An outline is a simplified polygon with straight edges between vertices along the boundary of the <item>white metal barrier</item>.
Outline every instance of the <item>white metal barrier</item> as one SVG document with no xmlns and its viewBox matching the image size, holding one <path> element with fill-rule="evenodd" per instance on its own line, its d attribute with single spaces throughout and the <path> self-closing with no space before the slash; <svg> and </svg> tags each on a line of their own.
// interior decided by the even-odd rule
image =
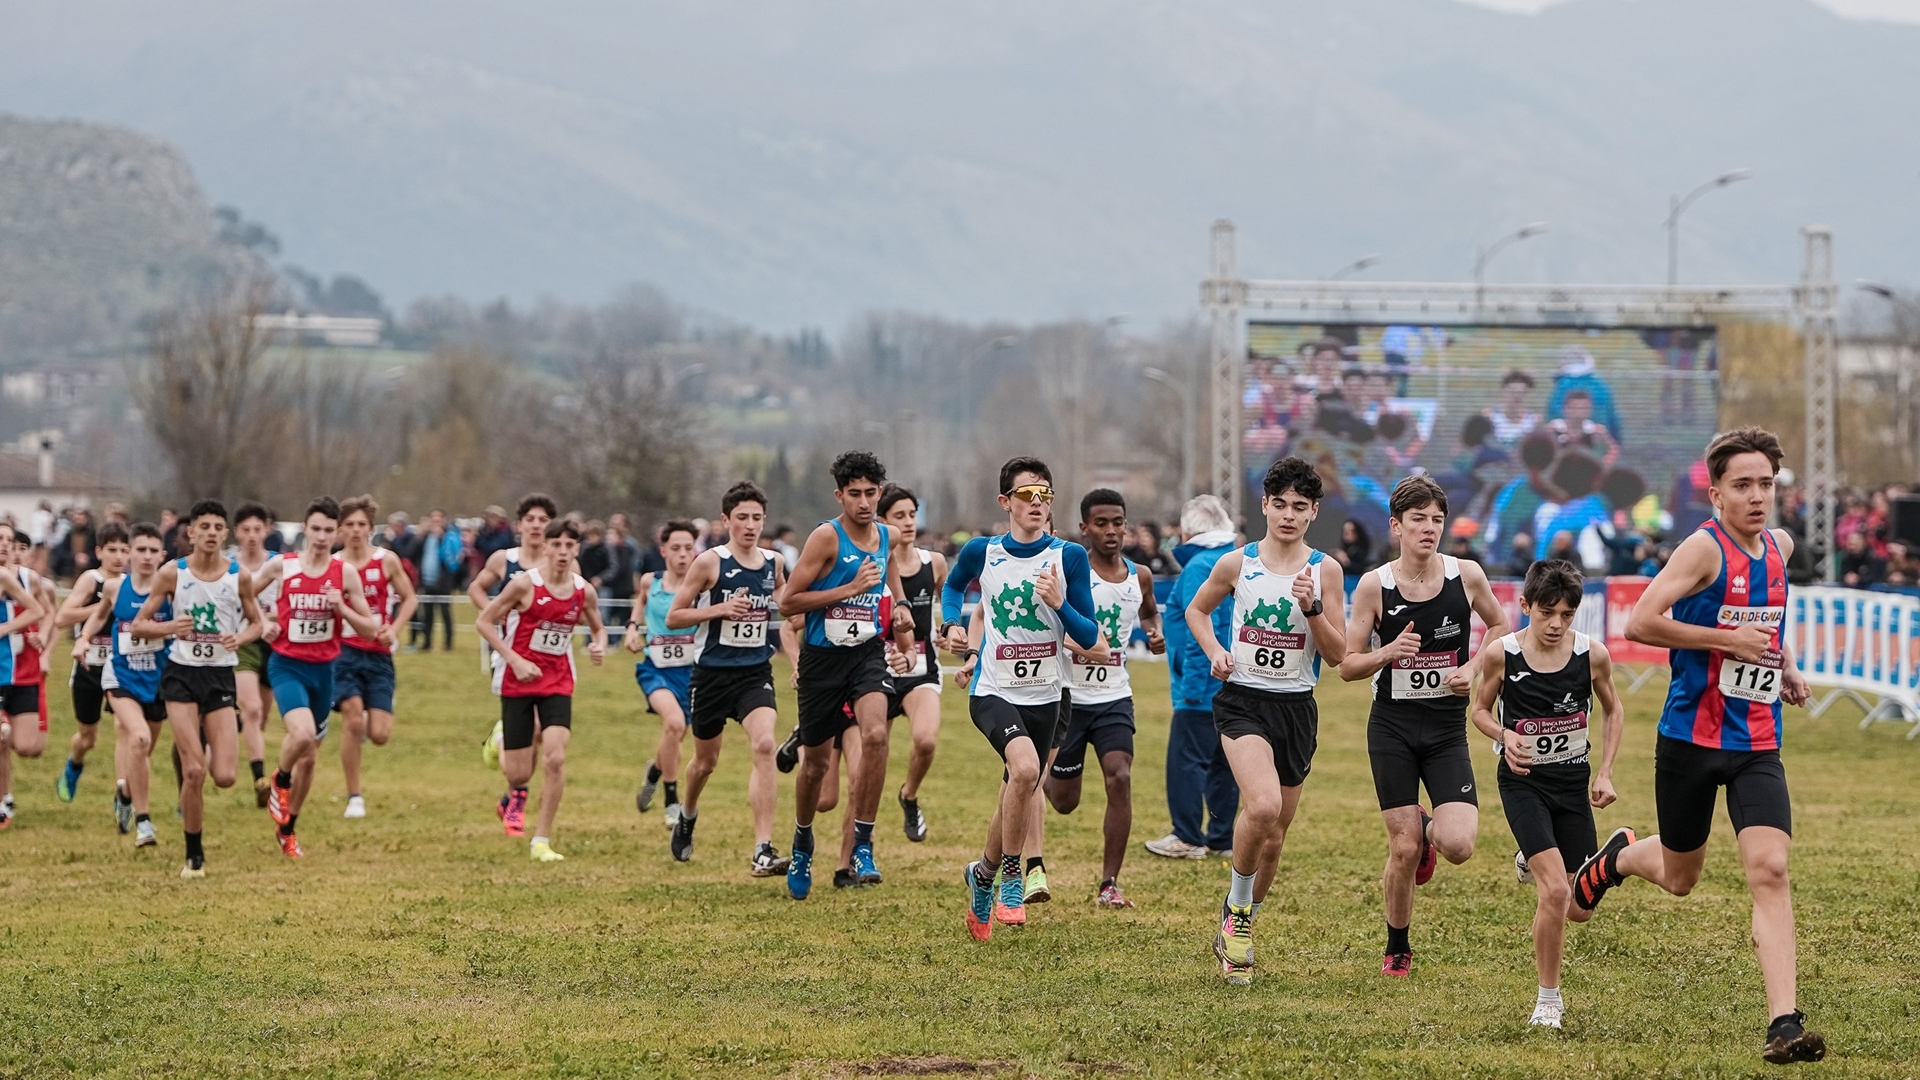
<svg viewBox="0 0 1920 1080">
<path fill-rule="evenodd" d="M 1838 700 L 1852 700 L 1866 711 L 1862 729 L 1882 720 L 1910 723 L 1909 739 L 1920 738 L 1920 596 L 1823 586 L 1805 586 L 1791 589 L 1786 624 L 1797 665 L 1813 686 L 1827 691 L 1809 704 L 1811 716 L 1820 716 Z"/>
</svg>

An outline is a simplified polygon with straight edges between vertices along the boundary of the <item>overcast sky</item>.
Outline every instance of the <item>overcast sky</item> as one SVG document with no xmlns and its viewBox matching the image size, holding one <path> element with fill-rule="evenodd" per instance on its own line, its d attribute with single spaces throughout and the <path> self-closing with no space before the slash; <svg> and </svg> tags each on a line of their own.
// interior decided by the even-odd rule
<svg viewBox="0 0 1920 1080">
<path fill-rule="evenodd" d="M 1813 2 L 1846 16 L 1861 18 L 1875 18 L 1920 23 L 1920 0 L 1813 0 Z M 1506 11 L 1531 12 L 1560 3 L 1566 0 L 1465 0 L 1465 2 Z"/>
</svg>

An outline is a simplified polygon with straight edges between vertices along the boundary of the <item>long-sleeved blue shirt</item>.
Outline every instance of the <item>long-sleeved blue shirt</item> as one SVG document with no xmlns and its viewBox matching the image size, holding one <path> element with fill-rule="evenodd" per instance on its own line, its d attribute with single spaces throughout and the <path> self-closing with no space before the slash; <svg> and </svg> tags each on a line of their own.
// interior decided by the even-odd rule
<svg viewBox="0 0 1920 1080">
<path fill-rule="evenodd" d="M 1170 689 L 1174 708 L 1178 710 L 1211 711 L 1214 697 L 1222 684 L 1212 676 L 1210 663 L 1203 648 L 1193 636 L 1185 617 L 1187 608 L 1221 557 L 1235 549 L 1231 534 L 1219 533 L 1206 537 L 1212 542 L 1205 546 L 1186 544 L 1176 549 L 1175 556 L 1183 565 L 1162 616 L 1170 674 Z M 1232 604 L 1230 598 L 1214 609 L 1211 620 L 1217 641 L 1224 647 L 1230 647 Z"/>
<path fill-rule="evenodd" d="M 1061 571 L 1065 588 L 1065 601 L 1058 612 L 1067 635 L 1072 642 L 1082 648 L 1092 648 L 1100 636 L 1091 591 L 1090 566 L 1085 548 L 1064 541 L 1061 548 Z M 959 624 L 966 590 L 975 582 L 984 568 L 986 551 L 992 538 L 976 536 L 965 544 L 950 569 L 942 590 L 942 621 Z M 1015 542 L 1008 533 L 997 537 L 1009 553 L 1020 558 L 1031 558 L 1043 550 L 1056 538 L 1045 535 L 1030 543 Z"/>
</svg>

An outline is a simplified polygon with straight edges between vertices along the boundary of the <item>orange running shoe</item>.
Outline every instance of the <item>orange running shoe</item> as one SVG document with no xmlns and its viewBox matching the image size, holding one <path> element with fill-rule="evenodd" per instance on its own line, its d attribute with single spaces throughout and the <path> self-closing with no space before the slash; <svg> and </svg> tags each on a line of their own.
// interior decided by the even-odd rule
<svg viewBox="0 0 1920 1080">
<path fill-rule="evenodd" d="M 286 825 L 291 817 L 291 789 L 280 784 L 276 775 L 269 789 L 267 807 L 274 822 L 279 825 Z"/>
<path fill-rule="evenodd" d="M 296 859 L 304 857 L 304 853 L 300 846 L 296 835 L 292 833 L 283 833 L 278 836 L 282 852 L 286 857 Z"/>
<path fill-rule="evenodd" d="M 1015 927 L 1024 926 L 1027 921 L 1023 879 L 1017 875 L 1003 879 L 1000 883 L 998 891 L 999 895 L 994 907 L 994 918 L 1002 924 Z"/>
<path fill-rule="evenodd" d="M 527 800 L 527 789 L 515 789 L 501 798 L 498 813 L 503 823 L 505 834 L 512 837 L 519 837 L 525 835 L 525 816 Z"/>
<path fill-rule="evenodd" d="M 1383 959 L 1382 974 L 1386 976 L 1402 978 L 1410 977 L 1412 952 L 1386 953 Z"/>
<path fill-rule="evenodd" d="M 1621 883 L 1617 877 L 1609 874 L 1608 867 L 1626 847 L 1635 842 L 1637 836 L 1630 827 L 1622 827 L 1615 830 L 1593 855 L 1583 862 L 1575 874 L 1573 901 L 1581 910 L 1592 911 L 1610 888 Z"/>
<path fill-rule="evenodd" d="M 963 871 L 964 879 L 970 891 L 970 900 L 966 918 L 967 929 L 974 939 L 983 942 L 989 940 L 993 931 L 993 885 L 991 881 L 985 884 L 980 883 L 976 874 L 980 864 L 976 861 L 968 864 Z"/>
</svg>

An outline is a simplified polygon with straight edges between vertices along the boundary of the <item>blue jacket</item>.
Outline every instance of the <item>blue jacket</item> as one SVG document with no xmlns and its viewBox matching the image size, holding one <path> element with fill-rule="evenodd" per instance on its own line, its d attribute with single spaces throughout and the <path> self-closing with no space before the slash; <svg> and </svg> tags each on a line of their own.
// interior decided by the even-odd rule
<svg viewBox="0 0 1920 1080">
<path fill-rule="evenodd" d="M 1175 581 L 1163 620 L 1169 667 L 1173 709 L 1211 712 L 1213 699 L 1222 683 L 1212 677 L 1208 657 L 1188 628 L 1185 616 L 1186 608 L 1211 573 L 1219 558 L 1236 548 L 1231 537 L 1224 543 L 1209 548 L 1183 543 L 1173 554 L 1183 568 Z M 1229 647 L 1230 637 L 1231 603 L 1222 603 L 1213 611 L 1212 620 L 1216 638 L 1223 647 Z"/>
<path fill-rule="evenodd" d="M 424 584 L 445 586 L 458 584 L 464 572 L 463 560 L 464 546 L 462 538 L 458 530 L 450 525 L 443 532 L 437 545 L 440 561 L 440 578 L 436 581 L 427 581 L 425 577 L 427 546 L 435 541 L 424 527 L 418 531 L 411 551 L 402 553 L 413 562 Z"/>
</svg>

